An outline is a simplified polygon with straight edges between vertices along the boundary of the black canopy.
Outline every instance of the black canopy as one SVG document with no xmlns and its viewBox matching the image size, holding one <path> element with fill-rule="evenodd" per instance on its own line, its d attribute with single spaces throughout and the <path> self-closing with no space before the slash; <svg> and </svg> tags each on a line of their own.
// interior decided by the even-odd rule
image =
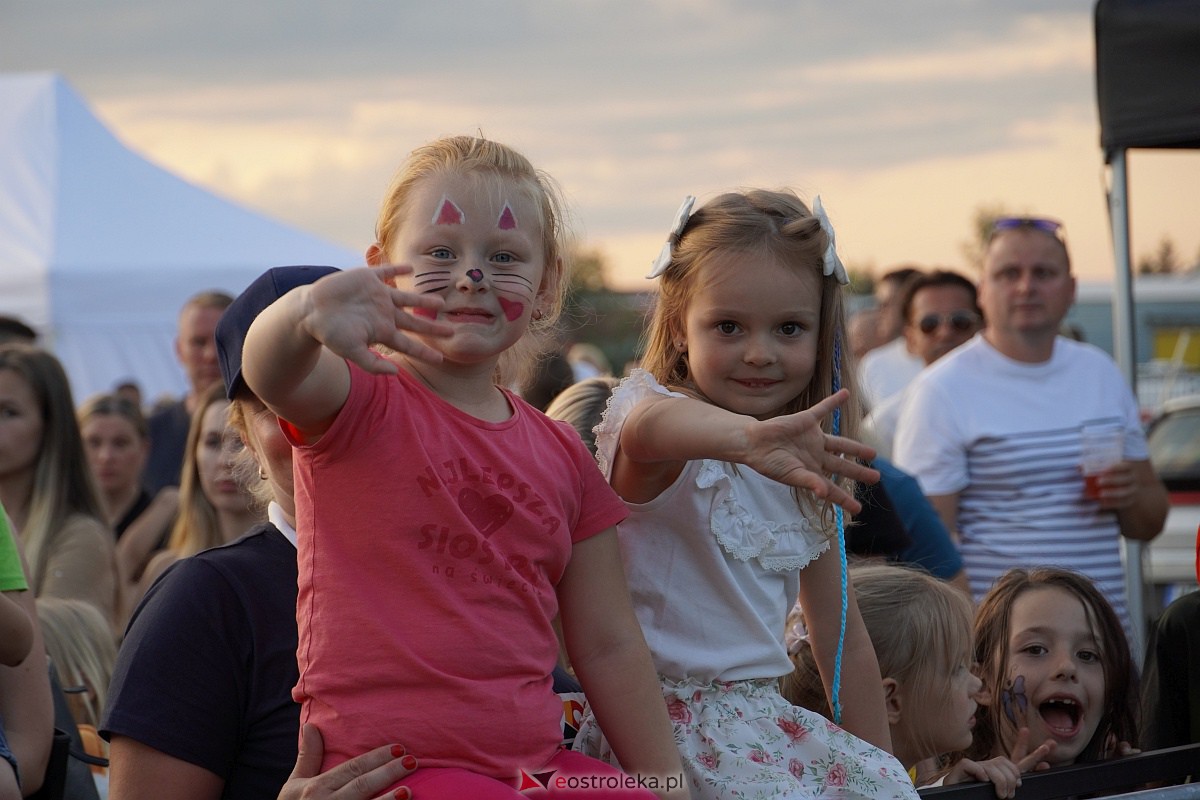
<svg viewBox="0 0 1200 800">
<path fill-rule="evenodd" d="M 1101 129 L 1101 144 L 1107 161 L 1115 150 L 1134 148 L 1200 148 L 1200 4 L 1194 0 L 1098 0 L 1095 10 L 1097 96 Z"/>
</svg>

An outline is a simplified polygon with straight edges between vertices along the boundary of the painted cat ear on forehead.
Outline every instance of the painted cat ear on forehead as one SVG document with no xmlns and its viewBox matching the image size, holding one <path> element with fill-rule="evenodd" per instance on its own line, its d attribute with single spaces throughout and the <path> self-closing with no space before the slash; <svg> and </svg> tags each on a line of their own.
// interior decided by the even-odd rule
<svg viewBox="0 0 1200 800">
<path fill-rule="evenodd" d="M 512 230 L 517 229 L 518 225 L 515 214 L 509 203 L 505 202 L 498 219 L 497 224 L 497 228 L 501 230 Z"/>
<path fill-rule="evenodd" d="M 437 225 L 461 225 L 465 223 L 465 214 L 460 207 L 444 195 L 434 214 L 432 224 Z"/>
</svg>

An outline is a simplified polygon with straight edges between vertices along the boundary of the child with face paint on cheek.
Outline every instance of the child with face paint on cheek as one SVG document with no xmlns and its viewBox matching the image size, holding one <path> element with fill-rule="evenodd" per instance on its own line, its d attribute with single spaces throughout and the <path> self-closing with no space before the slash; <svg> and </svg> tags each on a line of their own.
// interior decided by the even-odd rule
<svg viewBox="0 0 1200 800">
<path fill-rule="evenodd" d="M 1028 735 L 1013 750 L 1014 761 L 1002 755 L 977 761 L 962 757 L 973 741 L 981 681 L 969 670 L 974 654 L 972 643 L 973 607 L 965 593 L 923 571 L 895 564 L 866 561 L 848 568 L 860 611 L 880 664 L 888 722 L 895 754 L 919 787 L 940 786 L 973 781 L 991 781 L 997 798 L 1012 798 L 1021 783 L 1020 772 L 1036 767 L 1053 744 L 1030 751 L 1026 746 Z M 791 702 L 829 717 L 830 711 L 811 643 L 805 634 L 790 649 L 795 669 L 781 680 L 781 694 Z M 802 609 L 795 612 L 802 621 Z"/>
<path fill-rule="evenodd" d="M 1105 759 L 1134 753 L 1138 739 L 1136 670 L 1124 631 L 1113 608 L 1087 577 L 1066 569 L 1043 567 L 1030 570 L 1014 569 L 1004 574 L 981 600 L 975 618 L 976 659 L 987 699 L 980 709 L 971 758 L 1007 755 L 1027 745 L 1053 744 L 1044 765 L 1051 767 Z"/>
<path fill-rule="evenodd" d="M 586 785 L 592 798 L 687 797 L 676 785 L 682 769 L 648 650 L 631 607 L 614 530 L 627 513 L 572 429 L 550 420 L 504 388 L 518 382 L 559 311 L 565 286 L 562 207 L 550 180 L 511 148 L 482 139 L 453 136 L 416 149 L 399 172 L 384 202 L 366 269 L 345 270 L 287 294 L 258 316 L 245 341 L 243 371 L 247 383 L 277 416 L 294 449 L 299 569 L 298 611 L 301 721 L 317 725 L 324 739 L 323 771 L 389 742 L 402 740 L 421 765 L 403 783 L 421 798 L 518 798 L 522 789 L 545 785 L 547 798 Z M 549 679 L 559 650 L 551 620 L 559 614 L 571 662 L 624 767 L 655 790 L 631 788 L 614 767 L 560 748 L 562 707 Z"/>
</svg>

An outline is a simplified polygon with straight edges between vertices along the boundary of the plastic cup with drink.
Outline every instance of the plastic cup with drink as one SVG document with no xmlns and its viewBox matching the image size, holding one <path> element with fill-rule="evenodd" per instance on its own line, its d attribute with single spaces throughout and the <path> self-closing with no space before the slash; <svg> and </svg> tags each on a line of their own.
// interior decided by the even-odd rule
<svg viewBox="0 0 1200 800">
<path fill-rule="evenodd" d="M 1082 430 L 1081 443 L 1081 464 L 1085 482 L 1085 496 L 1094 500 L 1099 498 L 1100 493 L 1099 476 L 1123 460 L 1124 431 L 1120 425 L 1115 423 L 1085 425 Z"/>
</svg>

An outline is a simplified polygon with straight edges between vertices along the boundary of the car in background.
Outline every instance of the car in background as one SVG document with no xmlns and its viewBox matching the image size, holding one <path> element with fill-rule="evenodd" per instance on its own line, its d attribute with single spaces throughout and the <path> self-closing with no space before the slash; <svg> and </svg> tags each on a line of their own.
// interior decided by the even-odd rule
<svg viewBox="0 0 1200 800">
<path fill-rule="evenodd" d="M 1146 585 L 1154 592 L 1154 607 L 1146 610 L 1155 615 L 1180 594 L 1197 589 L 1197 532 L 1200 527 L 1200 394 L 1166 400 L 1146 430 L 1150 460 L 1169 492 L 1170 508 L 1163 532 L 1145 548 L 1143 562 Z"/>
</svg>

